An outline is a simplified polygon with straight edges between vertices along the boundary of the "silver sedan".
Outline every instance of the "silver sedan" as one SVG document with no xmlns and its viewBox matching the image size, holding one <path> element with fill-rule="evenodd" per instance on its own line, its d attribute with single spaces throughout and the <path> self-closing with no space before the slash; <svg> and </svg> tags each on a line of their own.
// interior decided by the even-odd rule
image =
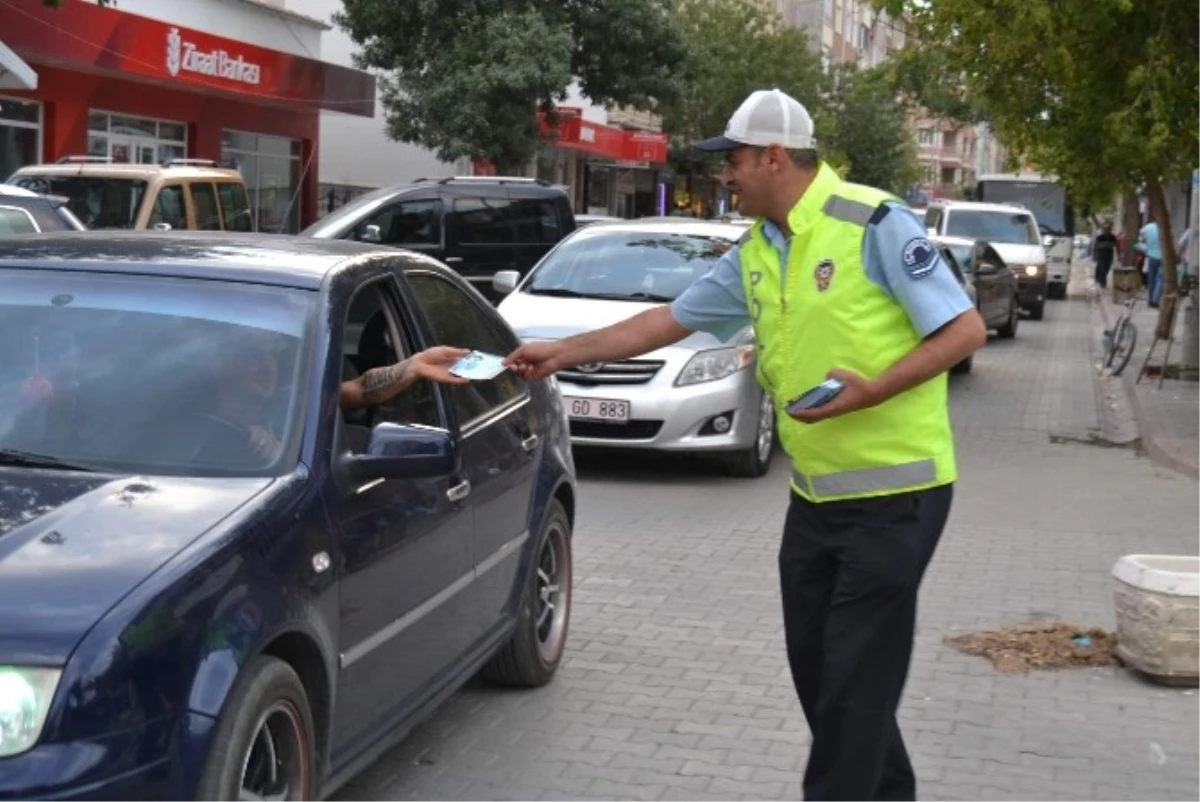
<svg viewBox="0 0 1200 802">
<path fill-rule="evenodd" d="M 556 376 L 570 420 L 573 445 L 719 454 L 735 475 L 758 477 L 767 473 L 775 441 L 775 414 L 772 400 L 759 386 L 754 375 L 756 348 L 752 330 L 748 327 L 725 341 L 699 331 L 678 343 L 634 359 L 604 364 L 581 365 Z M 554 247 L 519 284 L 516 273 L 503 272 L 496 275 L 493 288 L 506 296 L 497 309 L 524 341 L 553 340 L 610 325 L 658 304 L 670 302 L 690 284 L 707 273 L 744 233 L 744 226 L 680 218 L 607 223 L 578 230 Z"/>
</svg>

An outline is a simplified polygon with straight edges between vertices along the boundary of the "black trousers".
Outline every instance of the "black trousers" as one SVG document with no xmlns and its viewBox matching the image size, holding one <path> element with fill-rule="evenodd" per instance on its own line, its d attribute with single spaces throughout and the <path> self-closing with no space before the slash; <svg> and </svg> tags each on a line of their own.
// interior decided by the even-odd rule
<svg viewBox="0 0 1200 802">
<path fill-rule="evenodd" d="M 793 494 L 786 521 L 779 558 L 787 649 L 792 676 L 813 737 L 804 783 L 805 800 L 915 800 L 916 781 L 896 718 L 910 663 L 919 585 L 946 523 L 954 489 L 948 486 L 875 498 L 813 503 Z"/>
</svg>

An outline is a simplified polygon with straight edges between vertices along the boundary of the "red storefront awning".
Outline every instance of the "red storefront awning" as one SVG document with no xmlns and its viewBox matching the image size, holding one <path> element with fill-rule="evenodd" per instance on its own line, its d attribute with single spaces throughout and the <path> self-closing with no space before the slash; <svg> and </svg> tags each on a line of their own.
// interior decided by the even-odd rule
<svg viewBox="0 0 1200 802">
<path fill-rule="evenodd" d="M 57 9 L 45 5 L 44 0 L 7 0 L 3 33 L 10 46 L 27 61 L 91 73 L 145 81 L 177 88 L 229 94 L 244 100 L 284 106 L 337 111 L 364 117 L 374 117 L 375 78 L 367 73 L 194 30 L 78 0 L 67 0 Z"/>
<path fill-rule="evenodd" d="M 666 164 L 669 136 L 664 133 L 645 131 L 633 131 L 608 126 L 583 119 L 581 109 L 564 107 L 557 109 L 558 122 L 552 127 L 542 112 L 537 113 L 542 138 L 558 147 L 611 159 L 620 162 L 634 162 L 654 164 Z"/>
</svg>

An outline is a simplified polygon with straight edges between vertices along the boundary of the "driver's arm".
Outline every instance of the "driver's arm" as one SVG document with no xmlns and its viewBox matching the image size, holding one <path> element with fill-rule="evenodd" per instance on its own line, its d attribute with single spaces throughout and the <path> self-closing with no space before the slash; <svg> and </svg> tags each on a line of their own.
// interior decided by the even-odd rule
<svg viewBox="0 0 1200 802">
<path fill-rule="evenodd" d="M 381 404 L 386 402 L 403 392 L 419 378 L 412 365 L 413 359 L 409 358 L 393 365 L 371 369 L 360 376 L 343 382 L 340 388 L 339 405 L 342 412 L 351 412 Z"/>
</svg>

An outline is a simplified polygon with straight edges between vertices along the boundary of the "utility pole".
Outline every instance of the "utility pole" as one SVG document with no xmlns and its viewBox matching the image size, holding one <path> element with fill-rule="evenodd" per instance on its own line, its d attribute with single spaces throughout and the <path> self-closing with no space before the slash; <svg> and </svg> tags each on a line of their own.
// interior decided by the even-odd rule
<svg viewBox="0 0 1200 802">
<path fill-rule="evenodd" d="M 1200 371 L 1200 300 L 1194 292 L 1184 307 L 1183 349 L 1180 370 L 1180 379 L 1194 379 Z M 1197 287 L 1192 279 L 1200 268 L 1200 209 L 1198 205 L 1200 190 L 1200 169 L 1193 171 L 1190 189 L 1190 210 L 1188 223 L 1191 231 L 1185 254 L 1181 253 L 1180 257 L 1186 259 L 1188 267 L 1188 280 L 1192 287 Z"/>
</svg>

